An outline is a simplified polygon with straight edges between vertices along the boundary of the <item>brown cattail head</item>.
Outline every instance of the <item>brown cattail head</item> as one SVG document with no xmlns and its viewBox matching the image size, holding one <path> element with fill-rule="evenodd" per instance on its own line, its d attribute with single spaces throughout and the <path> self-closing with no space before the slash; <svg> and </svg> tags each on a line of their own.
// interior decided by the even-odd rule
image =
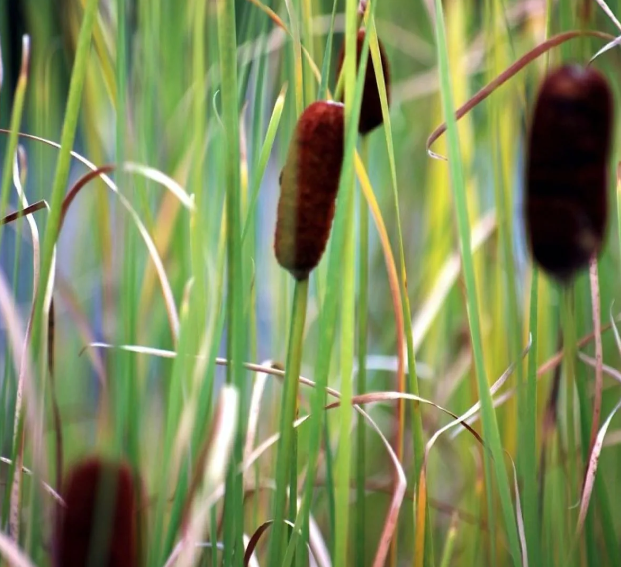
<svg viewBox="0 0 621 567">
<path fill-rule="evenodd" d="M 544 271 L 561 283 L 568 283 L 577 271 L 587 266 L 591 256 L 600 252 L 606 227 L 608 170 L 613 118 L 612 95 L 606 78 L 594 68 L 575 65 L 566 65 L 550 73 L 541 86 L 536 103 L 531 127 L 527 161 L 525 211 L 527 232 L 532 255 Z"/>
<path fill-rule="evenodd" d="M 319 101 L 308 106 L 298 120 L 289 148 L 286 162 L 280 176 L 281 193 L 278 205 L 274 249 L 279 264 L 286 269 L 298 280 L 304 280 L 320 261 L 328 239 L 333 219 L 343 157 L 344 131 L 344 112 L 342 103 Z"/>
<path fill-rule="evenodd" d="M 361 104 L 359 126 L 359 133 L 365 135 L 383 123 L 383 118 L 379 91 L 377 81 L 370 53 L 369 55 L 366 70 Z M 381 62 L 385 81 L 387 100 L 390 104 L 390 71 L 388 61 L 381 41 L 378 41 Z M 365 36 L 365 29 L 359 29 L 357 37 L 357 66 L 359 65 Z M 340 74 L 345 55 L 345 47 L 344 43 L 339 54 L 337 69 L 337 78 Z"/>
<path fill-rule="evenodd" d="M 54 567 L 83 567 L 96 558 L 101 567 L 138 567 L 138 551 L 137 510 L 140 490 L 135 485 L 132 469 L 126 463 L 105 462 L 98 458 L 91 458 L 78 464 L 71 470 L 62 494 L 66 507 L 59 505 L 56 521 L 54 540 Z"/>
</svg>

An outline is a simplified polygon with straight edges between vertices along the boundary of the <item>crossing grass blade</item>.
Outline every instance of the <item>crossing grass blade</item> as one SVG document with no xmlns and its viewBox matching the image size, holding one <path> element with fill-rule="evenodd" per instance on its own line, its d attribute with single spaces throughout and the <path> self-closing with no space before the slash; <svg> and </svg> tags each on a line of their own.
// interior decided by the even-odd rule
<svg viewBox="0 0 621 567">
<path fill-rule="evenodd" d="M 493 408 L 485 368 L 479 313 L 473 262 L 470 247 L 470 225 L 468 215 L 462 162 L 452 94 L 449 66 L 446 45 L 446 36 L 442 3 L 436 0 L 435 5 L 436 22 L 435 26 L 439 72 L 444 115 L 446 121 L 449 159 L 449 166 L 459 234 L 467 301 L 469 322 L 479 397 L 481 401 L 484 438 L 489 445 L 502 508 L 512 562 L 516 567 L 521 565 L 521 554 L 518 538 L 514 509 L 505 466 L 496 415 Z M 493 479 L 488 477 L 485 482 L 491 483 Z M 484 458 L 487 462 L 489 457 L 484 454 Z M 488 506 L 494 506 L 491 501 Z"/>
</svg>

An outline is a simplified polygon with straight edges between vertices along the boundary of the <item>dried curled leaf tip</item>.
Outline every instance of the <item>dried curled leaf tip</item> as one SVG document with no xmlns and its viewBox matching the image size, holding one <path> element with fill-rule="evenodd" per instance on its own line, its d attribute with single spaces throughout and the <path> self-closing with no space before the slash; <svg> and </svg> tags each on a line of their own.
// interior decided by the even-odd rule
<svg viewBox="0 0 621 567">
<path fill-rule="evenodd" d="M 288 151 L 287 157 L 280 179 L 280 197 L 278 205 L 274 247 L 276 257 L 280 265 L 287 270 L 298 280 L 306 279 L 319 262 L 326 246 L 333 220 L 343 158 L 344 118 L 343 104 L 319 100 L 307 107 L 298 120 Z"/>
<path fill-rule="evenodd" d="M 139 559 L 137 535 L 137 514 L 139 490 L 136 486 L 131 468 L 126 463 L 106 462 L 96 457 L 84 461 L 73 467 L 65 485 L 62 494 L 66 507 L 59 507 L 57 511 L 54 540 L 54 567 L 82 567 L 89 564 L 89 557 L 97 558 L 97 564 L 103 567 L 137 567 Z"/>
<path fill-rule="evenodd" d="M 591 256 L 600 253 L 607 223 L 607 191 L 613 117 L 612 95 L 607 79 L 595 68 L 576 65 L 566 65 L 555 70 L 547 76 L 540 87 L 532 120 L 527 159 L 525 213 L 526 227 L 533 258 L 549 275 L 561 283 L 568 283 L 578 271 L 586 267 Z"/>
<path fill-rule="evenodd" d="M 365 135 L 383 123 L 383 119 L 380 95 L 378 87 L 378 83 L 370 53 L 369 52 L 364 80 L 363 90 L 360 113 L 359 128 L 359 133 Z M 390 72 L 388 60 L 385 54 L 382 42 L 378 40 L 380 56 L 386 89 L 387 102 L 390 103 Z M 359 65 L 366 33 L 364 29 L 359 29 L 357 37 L 357 69 Z M 337 69 L 337 77 L 339 76 L 344 62 L 345 52 L 345 44 L 343 44 L 339 55 Z"/>
</svg>

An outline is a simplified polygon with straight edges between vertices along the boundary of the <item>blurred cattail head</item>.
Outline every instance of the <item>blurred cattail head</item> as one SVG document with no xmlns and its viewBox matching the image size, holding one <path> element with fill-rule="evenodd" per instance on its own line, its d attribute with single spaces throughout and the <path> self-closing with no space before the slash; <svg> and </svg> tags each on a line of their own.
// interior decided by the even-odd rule
<svg viewBox="0 0 621 567">
<path fill-rule="evenodd" d="M 606 227 L 607 215 L 607 192 L 613 111 L 611 90 L 605 77 L 594 68 L 567 64 L 551 72 L 540 87 L 532 120 L 527 160 L 525 209 L 526 227 L 531 251 L 535 261 L 551 276 L 561 283 L 568 283 L 577 271 L 587 266 L 591 256 L 600 252 Z"/>
<path fill-rule="evenodd" d="M 54 537 L 54 567 L 84 567 L 94 560 L 102 567 L 137 567 L 139 559 L 137 521 L 138 502 L 140 490 L 135 484 L 132 469 L 126 463 L 106 462 L 96 457 L 84 461 L 73 467 L 64 486 L 62 495 L 66 506 L 58 507 Z"/>
<path fill-rule="evenodd" d="M 278 205 L 274 249 L 279 264 L 286 269 L 298 280 L 306 279 L 319 262 L 324 251 L 331 229 L 343 158 L 344 128 L 344 113 L 342 104 L 328 101 L 318 101 L 307 107 L 298 120 L 289 148 L 286 161 L 280 177 L 281 192 Z"/>
<path fill-rule="evenodd" d="M 364 81 L 359 123 L 359 133 L 365 135 L 383 123 L 383 119 L 380 96 L 378 85 L 370 53 L 369 54 Z M 384 77 L 386 89 L 387 100 L 390 104 L 390 71 L 388 61 L 381 41 L 378 41 L 381 61 Z M 357 68 L 360 63 L 361 55 L 365 37 L 365 29 L 359 29 L 357 37 Z M 339 55 L 337 67 L 337 77 L 339 76 L 344 62 L 345 52 L 345 44 L 343 44 Z"/>
</svg>

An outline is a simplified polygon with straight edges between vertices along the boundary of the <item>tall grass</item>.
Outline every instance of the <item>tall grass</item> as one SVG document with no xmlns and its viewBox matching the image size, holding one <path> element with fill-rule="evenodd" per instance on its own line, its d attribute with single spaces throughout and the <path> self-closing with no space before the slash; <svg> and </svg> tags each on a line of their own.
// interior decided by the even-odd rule
<svg viewBox="0 0 621 567">
<path fill-rule="evenodd" d="M 58 439 L 62 440 L 64 471 L 81 457 L 94 454 L 127 461 L 141 474 L 146 499 L 138 511 L 144 565 L 318 566 L 448 565 L 621 566 L 617 542 L 621 534 L 618 409 L 621 353 L 617 324 L 621 259 L 616 143 L 610 168 L 610 217 L 604 249 L 598 260 L 604 380 L 600 423 L 593 423 L 597 368 L 590 275 L 582 272 L 567 293 L 534 268 L 527 252 L 522 211 L 526 136 L 536 90 L 545 70 L 571 58 L 585 62 L 619 32 L 598 3 L 490 0 L 480 5 L 453 0 L 368 2 L 363 17 L 355 0 L 246 1 L 66 0 L 61 9 L 44 0 L 0 4 L 1 71 L 0 76 L 0 219 L 35 203 L 34 213 L 0 224 L 0 395 L 1 561 L 7 565 L 51 565 L 50 544 L 58 474 Z M 345 150 L 335 217 L 325 256 L 302 289 L 275 261 L 273 239 L 280 174 L 297 119 L 310 102 L 335 96 L 337 90 L 345 92 Z M 361 20 L 367 31 L 361 62 L 375 67 L 385 123 L 362 140 L 357 131 L 364 75 L 355 65 L 356 32 Z M 590 35 L 566 34 L 458 120 L 454 112 L 526 53 L 559 33 L 585 29 Z M 618 100 L 619 54 L 612 48 L 593 63 L 609 77 Z M 391 64 L 390 107 L 378 49 L 379 37 Z M 342 43 L 347 52 L 339 90 L 334 70 Z M 426 152 L 427 137 L 443 122 L 446 130 Z M 475 406 L 466 421 L 433 435 Z M 30 49 L 22 53 L 21 29 L 28 33 Z"/>
</svg>

